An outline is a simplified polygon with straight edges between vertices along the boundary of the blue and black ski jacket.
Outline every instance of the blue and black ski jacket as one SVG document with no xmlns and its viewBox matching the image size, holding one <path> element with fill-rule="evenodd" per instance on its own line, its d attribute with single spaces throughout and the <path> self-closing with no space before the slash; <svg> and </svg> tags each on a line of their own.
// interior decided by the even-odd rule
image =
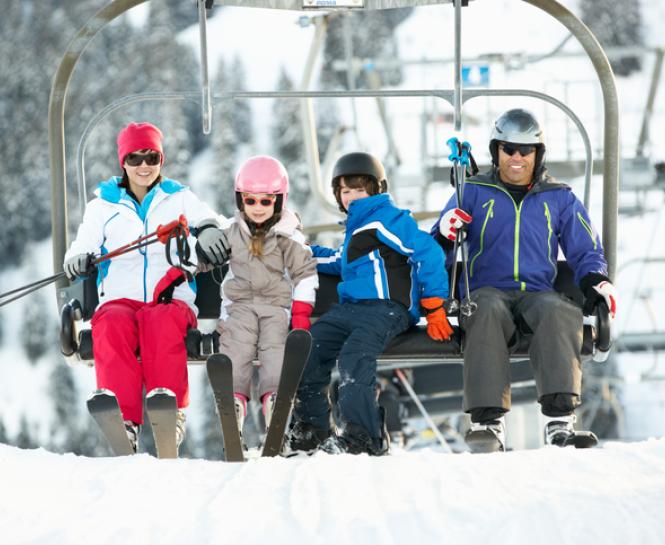
<svg viewBox="0 0 665 545">
<path fill-rule="evenodd" d="M 364 300 L 389 299 L 403 304 L 409 311 L 414 323 L 420 319 L 420 299 L 424 297 L 438 297 L 445 299 L 448 295 L 448 278 L 444 265 L 444 254 L 436 242 L 424 231 L 420 230 L 409 211 L 397 208 L 388 194 L 380 194 L 353 201 L 349 206 L 344 243 L 336 250 L 314 245 L 312 249 L 320 272 L 342 276 L 342 280 L 338 285 L 339 302 L 356 302 Z"/>
</svg>

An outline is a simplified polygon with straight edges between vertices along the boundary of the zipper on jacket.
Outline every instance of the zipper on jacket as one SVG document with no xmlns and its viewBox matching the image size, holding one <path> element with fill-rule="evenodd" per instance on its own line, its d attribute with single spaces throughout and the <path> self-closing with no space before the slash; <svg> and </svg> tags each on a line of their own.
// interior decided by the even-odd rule
<svg viewBox="0 0 665 545">
<path fill-rule="evenodd" d="M 544 208 L 544 213 L 547 221 L 548 235 L 548 258 L 553 268 L 553 273 L 552 282 L 554 282 L 557 274 L 557 268 L 556 264 L 552 259 L 552 255 L 551 240 L 553 232 L 551 218 L 551 214 L 547 202 L 543 202 Z"/>
<path fill-rule="evenodd" d="M 484 238 L 485 232 L 489 219 L 493 217 L 493 208 L 495 199 L 491 199 L 481 206 L 488 209 L 487 210 L 484 221 L 481 229 L 479 250 L 472 259 L 470 263 L 469 273 L 470 277 L 473 277 L 473 271 L 475 260 L 481 255 L 484 250 Z"/>
<path fill-rule="evenodd" d="M 577 212 L 577 216 L 582 225 L 589 235 L 593 244 L 594 248 L 594 250 L 597 250 L 597 241 L 593 234 L 593 231 L 590 225 L 586 222 L 584 218 L 580 212 Z"/>
</svg>

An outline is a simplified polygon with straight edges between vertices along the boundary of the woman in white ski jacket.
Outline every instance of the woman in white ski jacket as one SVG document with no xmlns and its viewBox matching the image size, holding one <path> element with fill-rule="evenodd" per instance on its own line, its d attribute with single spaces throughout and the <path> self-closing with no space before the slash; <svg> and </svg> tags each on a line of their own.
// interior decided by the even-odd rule
<svg viewBox="0 0 665 545">
<path fill-rule="evenodd" d="M 188 328 L 196 326 L 195 286 L 192 280 L 188 282 L 185 273 L 167 262 L 164 244 L 154 244 L 108 259 L 100 264 L 97 279 L 100 304 L 91 319 L 97 388 L 110 390 L 117 398 L 132 445 L 136 450 L 136 438 L 143 420 L 142 388 L 149 392 L 156 388 L 166 388 L 174 393 L 180 410 L 189 404 L 186 350 L 184 340 Z M 185 215 L 189 225 L 196 228 L 198 241 L 190 234 L 187 240 L 189 247 L 198 250 L 190 252 L 190 261 L 195 268 L 198 259 L 213 265 L 221 265 L 228 256 L 228 245 L 212 209 L 180 183 L 162 177 L 161 168 L 164 161 L 161 130 L 148 123 L 131 123 L 117 135 L 118 157 L 123 173 L 99 184 L 95 192 L 96 198 L 89 202 L 76 237 L 65 256 L 64 269 L 70 281 L 93 272 L 90 265 L 92 257 L 102 256 Z M 177 440 L 179 445 L 184 436 L 184 415 L 179 409 Z M 178 264 L 179 258 L 172 243 L 171 261 Z"/>
<path fill-rule="evenodd" d="M 315 260 L 310 249 L 306 244 L 300 221 L 296 214 L 284 207 L 288 194 L 288 175 L 282 164 L 270 156 L 256 156 L 245 161 L 238 171 L 235 181 L 236 200 L 238 208 L 234 218 L 222 226 L 231 247 L 229 269 L 222 283 L 222 314 L 218 329 L 220 333 L 220 351 L 230 357 L 233 367 L 234 396 L 239 427 L 241 431 L 249 400 L 254 360 L 259 359 L 258 392 L 268 426 L 281 372 L 285 341 L 290 323 L 294 329 L 309 329 L 318 281 Z"/>
</svg>

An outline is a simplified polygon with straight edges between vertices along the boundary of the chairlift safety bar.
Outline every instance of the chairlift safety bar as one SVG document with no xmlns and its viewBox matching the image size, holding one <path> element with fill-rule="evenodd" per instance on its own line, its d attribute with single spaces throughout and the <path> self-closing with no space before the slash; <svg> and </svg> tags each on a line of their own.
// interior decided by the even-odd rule
<svg viewBox="0 0 665 545">
<path fill-rule="evenodd" d="M 68 241 L 66 162 L 64 123 L 65 103 L 68 85 L 79 58 L 92 39 L 109 23 L 130 9 L 148 0 L 112 0 L 97 12 L 74 36 L 61 60 L 53 80 L 49 102 L 49 149 L 51 172 L 53 255 L 54 272 L 62 271 L 62 262 Z M 619 162 L 619 128 L 618 99 L 614 77 L 607 57 L 594 36 L 579 18 L 555 0 L 521 0 L 546 12 L 563 24 L 581 44 L 588 55 L 597 73 L 603 94 L 604 118 L 603 219 L 603 241 L 609 268 L 610 278 L 614 276 L 616 264 Z M 460 47 L 460 8 L 468 0 L 363 0 L 361 6 L 351 7 L 352 1 L 319 1 L 308 7 L 304 7 L 305 0 L 215 0 L 214 5 L 296 10 L 309 9 L 329 10 L 334 9 L 389 9 L 439 4 L 455 3 L 456 14 L 455 35 L 455 71 L 461 70 Z M 461 106 L 466 99 L 489 94 L 507 96 L 508 92 L 465 90 L 466 97 L 462 96 L 461 82 L 456 75 L 452 99 L 456 117 L 455 126 L 461 123 Z M 204 132 L 209 125 L 212 100 L 206 67 L 202 67 L 202 107 Z M 199 13 L 202 63 L 207 64 L 207 46 L 205 38 L 205 13 L 199 0 Z M 405 96 L 386 91 L 375 91 L 364 93 L 356 91 L 353 96 Z M 450 101 L 449 92 L 442 91 L 414 92 L 433 94 Z M 68 284 L 65 278 L 56 283 L 59 303 L 62 290 Z M 553 104 L 556 99 L 531 91 L 528 96 L 539 97 Z M 318 96 L 349 96 L 339 93 L 311 93 L 311 97 Z M 277 97 L 280 93 L 253 93 L 254 96 Z M 586 156 L 590 157 L 590 143 L 584 141 L 589 150 Z M 236 92 L 235 96 L 251 96 Z M 588 159 L 586 170 L 592 169 Z M 415 93 L 406 96 L 424 96 Z"/>
</svg>

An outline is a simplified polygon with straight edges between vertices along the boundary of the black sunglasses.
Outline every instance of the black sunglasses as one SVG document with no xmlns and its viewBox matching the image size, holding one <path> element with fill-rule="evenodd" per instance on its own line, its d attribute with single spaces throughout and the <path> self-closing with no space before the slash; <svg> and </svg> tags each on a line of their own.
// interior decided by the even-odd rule
<svg viewBox="0 0 665 545">
<path fill-rule="evenodd" d="M 505 143 L 501 143 L 500 149 L 505 153 L 510 156 L 512 156 L 519 151 L 520 155 L 524 157 L 529 155 L 536 150 L 536 145 L 530 144 L 523 144 Z"/>
<path fill-rule="evenodd" d="M 158 152 L 150 152 L 143 154 L 135 153 L 131 153 L 125 156 L 125 163 L 130 166 L 134 167 L 139 166 L 145 161 L 147 165 L 154 166 L 160 164 L 161 160 L 161 154 Z"/>
<path fill-rule="evenodd" d="M 275 197 L 263 198 L 259 199 L 252 197 L 244 197 L 243 200 L 244 204 L 249 206 L 253 206 L 258 203 L 264 207 L 268 207 L 272 205 L 275 201 Z"/>
</svg>

